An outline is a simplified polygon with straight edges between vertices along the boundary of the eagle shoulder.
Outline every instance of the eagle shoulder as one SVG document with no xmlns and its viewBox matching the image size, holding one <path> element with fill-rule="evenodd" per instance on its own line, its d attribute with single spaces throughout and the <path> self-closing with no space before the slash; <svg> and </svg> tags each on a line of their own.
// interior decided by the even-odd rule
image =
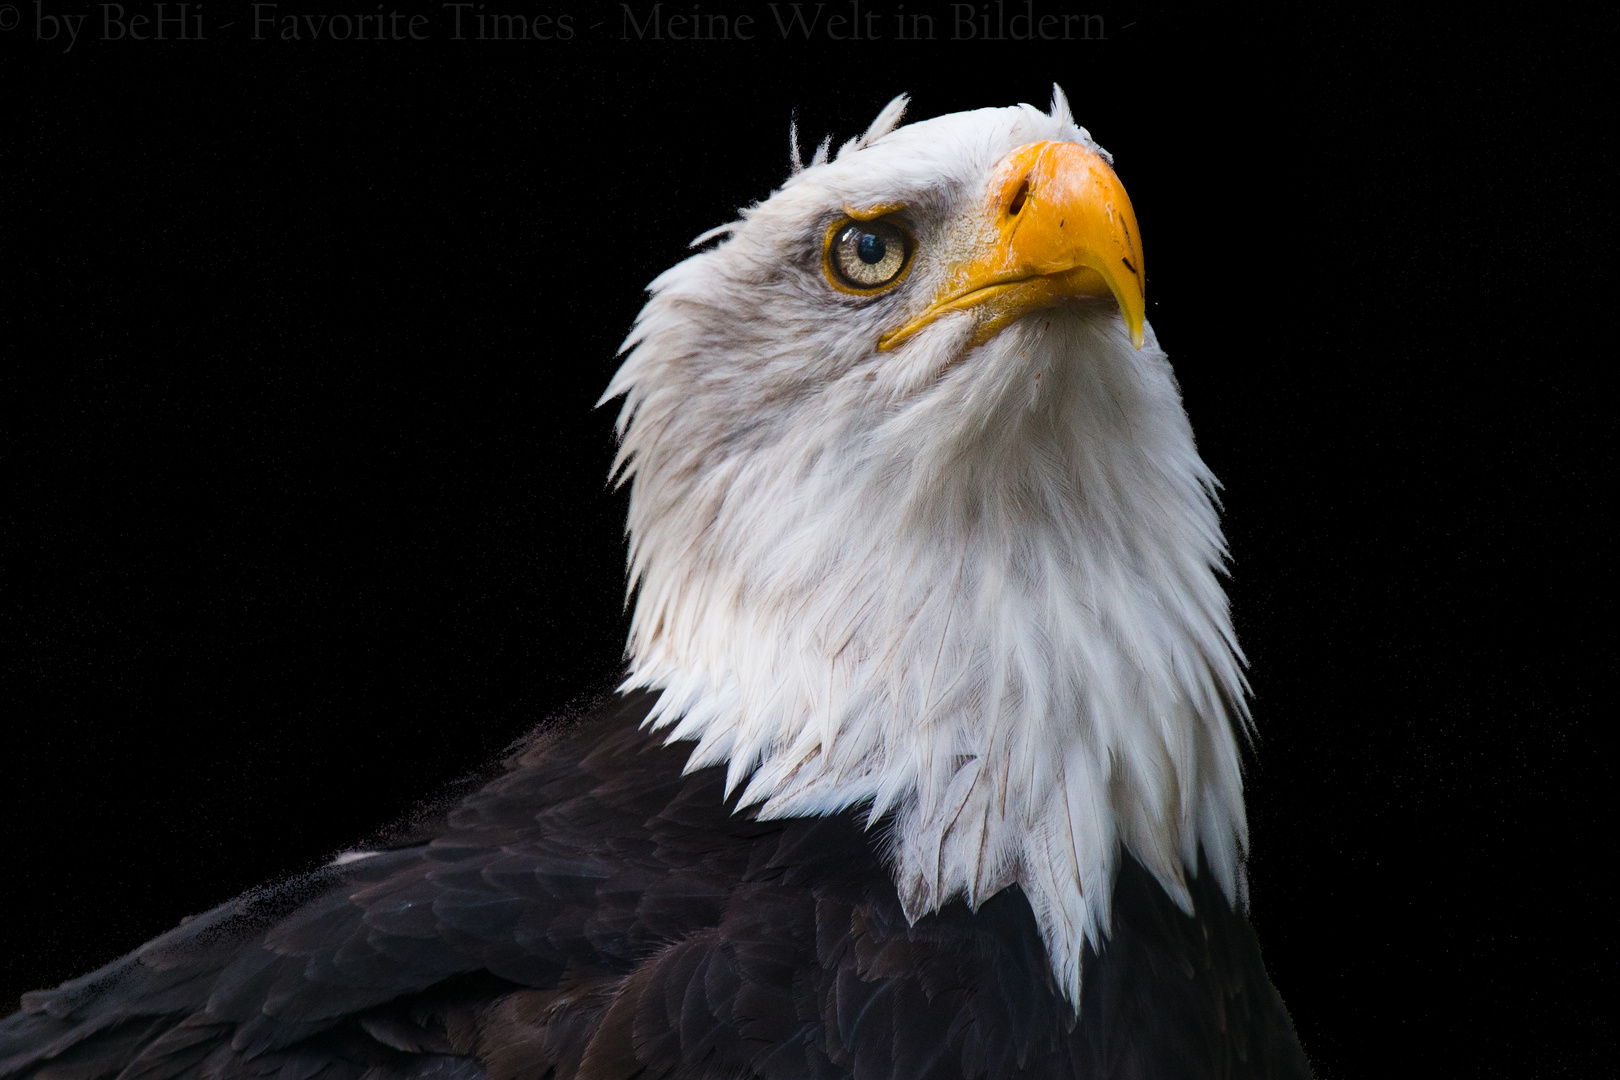
<svg viewBox="0 0 1620 1080">
<path fill-rule="evenodd" d="M 189 921 L 101 970 L 23 999 L 23 1010 L 0 1023 L 0 1079 L 14 1080 L 202 1080 L 273 1075 L 280 1080 L 625 1080 L 674 1076 L 944 1078 L 1308 1075 L 1285 1010 L 1265 974 L 1252 933 L 1206 872 L 1194 884 L 1196 915 L 1187 917 L 1128 856 L 1117 881 L 1113 937 L 1101 953 L 1088 953 L 1080 1014 L 1057 991 L 1029 903 L 1015 886 L 971 911 L 959 903 L 909 924 L 884 857 L 882 826 L 867 832 L 855 814 L 759 821 L 725 797 L 723 767 L 683 773 L 689 748 L 641 730 L 650 695 L 607 702 L 575 723 L 540 734 L 494 779 L 402 845 L 247 894 Z"/>
</svg>

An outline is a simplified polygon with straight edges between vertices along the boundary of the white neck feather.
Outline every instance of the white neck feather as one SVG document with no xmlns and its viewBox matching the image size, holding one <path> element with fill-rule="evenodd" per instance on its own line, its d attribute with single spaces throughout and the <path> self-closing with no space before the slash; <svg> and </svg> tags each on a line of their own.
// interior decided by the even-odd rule
<svg viewBox="0 0 1620 1080">
<path fill-rule="evenodd" d="M 729 762 L 729 783 L 765 816 L 813 815 L 869 805 L 870 821 L 893 814 L 892 866 L 908 917 L 915 919 L 959 896 L 974 906 L 1013 883 L 1025 890 L 1037 917 L 1059 986 L 1078 1003 L 1082 946 L 1107 932 L 1114 862 L 1123 843 L 1186 909 L 1184 870 L 1196 871 L 1200 844 L 1229 898 L 1237 899 L 1247 838 L 1233 725 L 1245 722 L 1242 665 L 1217 572 L 1224 555 L 1210 474 L 1197 454 L 1171 369 L 1151 335 L 1142 353 L 1129 348 L 1116 316 L 1069 308 L 1020 322 L 920 391 L 875 396 L 859 370 L 773 418 L 769 436 L 741 431 L 722 444 L 698 440 L 704 397 L 662 383 L 657 312 L 608 393 L 627 393 L 623 453 L 635 480 L 629 519 L 637 593 L 626 686 L 663 689 L 650 722 L 676 739 L 697 739 L 689 768 Z"/>
</svg>

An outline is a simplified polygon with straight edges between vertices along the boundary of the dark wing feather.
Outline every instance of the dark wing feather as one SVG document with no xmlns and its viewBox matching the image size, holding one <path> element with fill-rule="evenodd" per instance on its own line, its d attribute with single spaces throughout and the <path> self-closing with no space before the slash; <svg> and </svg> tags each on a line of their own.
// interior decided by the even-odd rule
<svg viewBox="0 0 1620 1080">
<path fill-rule="evenodd" d="M 0 1023 L 0 1080 L 539 1080 L 641 1080 L 716 1076 L 876 1080 L 1011 1080 L 1016 1077 L 1305 1076 L 1309 1072 L 1246 921 L 1228 907 L 1206 872 L 1193 883 L 1197 916 L 1184 916 L 1134 860 L 1123 858 L 1108 948 L 1087 956 L 1080 1018 L 1056 991 L 1027 900 L 1011 888 L 971 913 L 960 903 L 910 926 L 903 916 L 875 834 L 849 816 L 764 822 L 731 811 L 721 768 L 681 775 L 687 752 L 638 730 L 651 701 L 635 696 L 540 740 L 410 845 L 247 895 L 188 922 L 102 970 L 24 999 L 23 1010 Z"/>
</svg>

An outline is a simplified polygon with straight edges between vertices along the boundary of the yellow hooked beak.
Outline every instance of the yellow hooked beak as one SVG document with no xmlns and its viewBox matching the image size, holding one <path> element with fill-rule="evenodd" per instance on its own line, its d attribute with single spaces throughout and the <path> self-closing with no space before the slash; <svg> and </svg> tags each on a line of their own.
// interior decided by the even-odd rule
<svg viewBox="0 0 1620 1080">
<path fill-rule="evenodd" d="M 997 167 L 989 187 L 990 196 L 976 249 L 950 271 L 936 298 L 919 317 L 880 338 L 879 349 L 890 350 L 948 312 L 968 312 L 978 320 L 969 347 L 983 343 L 1024 314 L 1075 299 L 1113 297 L 1119 306 L 1133 347 L 1142 348 L 1145 311 L 1145 290 L 1140 239 L 1131 202 L 1113 170 L 1097 153 L 1077 143 L 1048 141 L 1018 147 Z"/>
</svg>

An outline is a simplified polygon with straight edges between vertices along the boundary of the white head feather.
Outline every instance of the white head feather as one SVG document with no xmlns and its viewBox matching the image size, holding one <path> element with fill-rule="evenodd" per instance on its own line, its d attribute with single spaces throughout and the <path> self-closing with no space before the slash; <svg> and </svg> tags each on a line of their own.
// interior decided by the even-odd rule
<svg viewBox="0 0 1620 1080">
<path fill-rule="evenodd" d="M 968 349 L 969 319 L 948 315 L 884 354 L 876 339 L 927 306 L 997 163 L 1016 147 L 1045 139 L 1094 144 L 1057 91 L 1050 114 L 1025 106 L 955 114 L 899 128 L 903 97 L 829 161 L 826 144 L 769 199 L 744 211 L 722 242 L 657 277 L 604 400 L 623 395 L 617 476 L 630 480 L 630 583 L 636 591 L 626 686 L 663 690 L 649 723 L 696 742 L 689 768 L 727 762 L 729 782 L 767 818 L 869 808 L 869 821 L 893 814 L 892 870 L 911 919 L 961 897 L 974 906 L 1013 883 L 1029 895 L 1060 987 L 1078 1003 L 1082 947 L 1106 934 L 1116 852 L 1123 843 L 1184 908 L 1200 845 L 1229 898 L 1239 896 L 1247 838 L 1234 727 L 1246 723 L 1244 675 L 1218 573 L 1224 558 L 1212 476 L 1197 454 L 1172 371 L 1151 330 L 1137 352 L 1113 304 L 1063 306 L 1027 315 L 979 347 Z M 823 276 L 822 240 L 845 207 L 903 203 L 918 246 L 905 284 L 877 299 L 836 292 Z"/>
</svg>

